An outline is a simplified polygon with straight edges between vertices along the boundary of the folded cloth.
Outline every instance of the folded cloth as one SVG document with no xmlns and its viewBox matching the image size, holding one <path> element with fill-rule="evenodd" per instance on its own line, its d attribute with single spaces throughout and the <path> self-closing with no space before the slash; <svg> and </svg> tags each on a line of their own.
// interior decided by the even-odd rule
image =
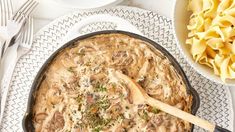
<svg viewBox="0 0 235 132">
<path fill-rule="evenodd" d="M 0 27 L 0 42 L 4 41 L 4 39 L 5 41 L 8 35 L 6 29 L 7 31 L 6 27 Z"/>
</svg>

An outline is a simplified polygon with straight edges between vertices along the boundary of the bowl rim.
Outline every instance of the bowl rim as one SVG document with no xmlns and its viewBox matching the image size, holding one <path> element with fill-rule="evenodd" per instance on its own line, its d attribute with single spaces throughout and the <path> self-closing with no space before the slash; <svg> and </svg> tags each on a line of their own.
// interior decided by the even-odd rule
<svg viewBox="0 0 235 132">
<path fill-rule="evenodd" d="M 76 8 L 77 9 L 84 10 L 97 9 L 111 6 L 122 2 L 124 0 L 114 0 L 106 1 L 102 3 L 99 3 L 99 6 L 94 5 L 90 6 L 84 6 L 84 7 L 80 5 L 76 4 L 74 5 L 71 3 L 66 3 L 60 0 L 61 1 L 55 0 L 50 0 L 51 3 L 52 1 L 52 3 L 65 8 L 72 9 Z"/>
<path fill-rule="evenodd" d="M 78 41 L 81 40 L 92 37 L 93 36 L 105 34 L 121 34 L 129 36 L 147 42 L 155 49 L 159 50 L 162 54 L 168 58 L 172 65 L 181 77 L 186 86 L 186 90 L 188 94 L 192 95 L 193 99 L 192 98 L 191 114 L 195 115 L 200 105 L 200 99 L 198 94 L 196 90 L 192 87 L 187 78 L 187 77 L 179 63 L 176 60 L 167 50 L 157 43 L 143 36 L 133 33 L 125 31 L 115 30 L 102 30 L 104 31 L 99 31 L 90 33 L 80 36 L 79 36 L 74 39 L 67 42 L 55 51 L 50 56 L 44 63 L 41 67 L 33 81 L 29 94 L 28 99 L 26 111 L 22 121 L 23 130 L 27 132 L 32 131 L 34 131 L 32 120 L 33 115 L 32 110 L 33 106 L 35 102 L 35 93 L 40 85 L 42 80 L 45 78 L 44 73 L 47 69 L 47 67 L 51 64 L 58 54 L 66 48 L 71 47 Z M 190 131 L 193 131 L 194 127 L 193 123 Z"/>
<path fill-rule="evenodd" d="M 215 83 L 227 86 L 235 86 L 235 82 L 233 83 L 229 82 L 231 81 L 235 81 L 235 79 L 233 80 L 234 79 L 229 79 L 224 82 L 220 79 L 219 79 L 220 77 L 214 74 L 213 69 L 210 69 L 212 74 L 209 74 L 205 73 L 198 68 L 199 67 L 205 66 L 204 65 L 197 63 L 190 57 L 185 54 L 183 49 L 182 46 L 184 44 L 181 44 L 177 36 L 178 33 L 176 31 L 176 23 L 175 19 L 176 19 L 175 15 L 176 13 L 177 7 L 176 7 L 178 0 L 173 0 L 173 9 L 171 13 L 171 17 L 172 23 L 171 23 L 173 31 L 173 35 L 176 42 L 176 44 L 177 46 L 184 58 L 190 65 L 195 71 L 207 79 Z M 209 70 L 209 67 L 208 68 Z"/>
</svg>

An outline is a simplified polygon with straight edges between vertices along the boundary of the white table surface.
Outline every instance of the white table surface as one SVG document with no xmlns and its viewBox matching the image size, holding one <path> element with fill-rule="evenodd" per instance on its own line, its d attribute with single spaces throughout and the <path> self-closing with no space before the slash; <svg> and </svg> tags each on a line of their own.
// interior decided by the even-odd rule
<svg viewBox="0 0 235 132">
<path fill-rule="evenodd" d="M 42 28 L 44 26 L 51 22 L 58 17 L 63 15 L 74 10 L 78 10 L 76 9 L 74 9 L 63 7 L 52 2 L 50 1 L 52 0 L 40 0 L 40 4 L 39 5 L 33 14 L 35 19 L 35 29 L 34 31 L 36 32 Z M 137 7 L 156 12 L 162 15 L 164 15 L 170 18 L 171 18 L 173 2 L 173 0 L 124 0 L 123 2 L 118 5 L 125 5 Z M 230 87 L 231 95 L 232 93 L 233 107 L 235 111 L 235 87 Z M 25 0 L 13 0 L 13 2 L 15 9 Z"/>
</svg>

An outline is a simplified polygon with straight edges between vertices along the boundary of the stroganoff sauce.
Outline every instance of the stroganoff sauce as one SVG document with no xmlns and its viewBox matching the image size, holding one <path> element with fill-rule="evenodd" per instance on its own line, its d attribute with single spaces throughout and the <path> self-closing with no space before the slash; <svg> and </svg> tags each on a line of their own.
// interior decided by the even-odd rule
<svg viewBox="0 0 235 132">
<path fill-rule="evenodd" d="M 177 73 L 166 57 L 158 51 L 154 50 L 144 41 L 120 34 L 106 34 L 95 36 L 78 42 L 72 47 L 65 49 L 55 58 L 45 74 L 45 77 L 35 95 L 36 101 L 33 109 L 34 115 L 33 121 L 36 132 L 42 131 L 43 132 L 83 132 L 90 131 L 95 132 L 102 131 L 107 132 L 111 131 L 116 132 L 124 132 L 129 131 L 140 132 L 144 131 L 151 132 L 181 132 L 190 131 L 191 127 L 189 123 L 172 116 L 148 105 L 144 104 L 133 105 L 128 88 L 123 83 L 116 80 L 109 74 L 108 69 L 115 69 L 127 75 L 141 85 L 150 96 L 176 107 L 188 112 L 192 111 L 191 110 L 192 97 L 186 93 L 186 87 L 181 78 Z"/>
</svg>

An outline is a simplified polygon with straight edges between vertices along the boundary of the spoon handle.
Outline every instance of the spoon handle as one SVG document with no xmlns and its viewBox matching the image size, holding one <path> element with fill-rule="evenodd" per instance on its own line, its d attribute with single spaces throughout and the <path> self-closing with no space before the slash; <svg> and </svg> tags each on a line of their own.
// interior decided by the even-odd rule
<svg viewBox="0 0 235 132">
<path fill-rule="evenodd" d="M 214 132 L 232 132 L 228 130 L 220 127 L 216 125 Z"/>
<path fill-rule="evenodd" d="M 167 104 L 157 100 L 151 97 L 147 97 L 146 100 L 147 103 L 151 106 L 153 106 L 167 113 L 172 115 L 189 122 L 198 126 L 207 130 L 211 132 L 229 132 L 228 130 L 218 127 L 214 124 L 211 123 L 206 120 L 200 118 L 191 114 L 181 110 L 175 107 L 171 106 Z"/>
<path fill-rule="evenodd" d="M 130 96 L 132 97 L 133 101 L 133 103 L 138 104 L 142 103 L 146 103 L 161 110 L 162 111 L 179 118 L 189 122 L 207 130 L 211 132 L 229 132 L 228 130 L 220 128 L 214 124 L 211 123 L 206 120 L 200 118 L 184 111 L 173 106 L 169 105 L 165 103 L 155 99 L 149 96 L 148 95 L 142 87 L 137 83 L 131 79 L 127 76 L 118 71 L 114 72 L 113 70 L 110 70 L 109 73 L 110 74 L 114 77 L 116 77 L 116 80 L 121 80 L 125 82 L 131 93 Z"/>
</svg>

